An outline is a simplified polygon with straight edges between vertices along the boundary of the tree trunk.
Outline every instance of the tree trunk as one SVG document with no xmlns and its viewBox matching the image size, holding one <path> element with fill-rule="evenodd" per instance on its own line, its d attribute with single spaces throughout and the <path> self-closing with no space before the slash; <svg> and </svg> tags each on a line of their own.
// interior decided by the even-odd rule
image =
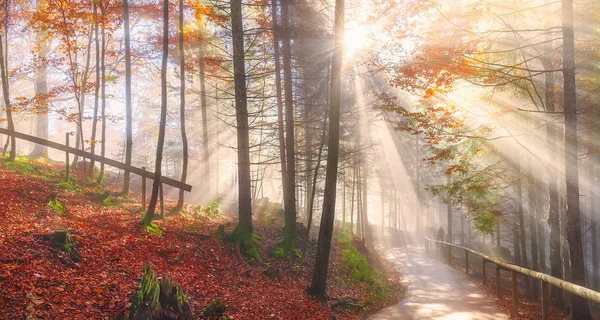
<svg viewBox="0 0 600 320">
<path fill-rule="evenodd" d="M 450 243 L 453 243 L 453 224 L 452 209 L 452 205 L 449 198 L 447 205 L 447 237 L 446 241 Z M 447 185 L 450 186 L 450 175 L 446 175 L 447 181 Z"/>
<path fill-rule="evenodd" d="M 4 54 L 5 52 L 3 47 L 4 45 L 1 32 L 0 34 L 0 69 L 2 84 L 3 98 L 7 116 L 8 128 L 11 132 L 14 132 L 14 124 L 12 114 L 9 91 L 9 77 L 5 58 Z M 14 135 L 10 137 L 10 141 L 11 147 L 8 160 L 10 161 L 14 161 L 16 157 L 16 139 Z M 5 30 L 5 34 L 8 32 Z M 8 10 L 8 7 L 5 8 Z"/>
<path fill-rule="evenodd" d="M 562 18 L 563 52 L 564 102 L 565 126 L 565 165 L 567 208 L 567 234 L 569 246 L 571 269 L 571 278 L 574 283 L 585 286 L 585 269 L 581 229 L 581 219 L 579 193 L 579 186 L 578 153 L 576 93 L 575 60 L 573 17 L 573 0 L 562 0 Z M 571 317 L 575 319 L 587 319 L 591 318 L 587 300 L 581 297 L 572 296 Z"/>
<path fill-rule="evenodd" d="M 249 256 L 257 256 L 253 244 L 253 235 L 251 189 L 249 145 L 249 132 L 247 102 L 244 39 L 244 35 L 242 19 L 242 0 L 231 0 L 231 18 L 232 30 L 233 52 L 235 99 L 238 159 L 238 188 L 239 218 L 238 224 L 232 234 L 233 238 L 240 243 L 242 247 Z"/>
<path fill-rule="evenodd" d="M 131 85 L 132 80 L 131 59 L 130 38 L 129 11 L 128 0 L 122 0 L 123 8 L 124 35 L 125 55 L 125 96 L 126 118 L 126 132 L 125 155 L 125 164 L 129 167 L 132 162 L 133 131 L 132 126 L 133 119 Z M 128 196 L 130 187 L 130 179 L 131 173 L 126 169 L 124 173 L 123 194 Z M 185 183 L 185 179 L 181 181 Z"/>
<path fill-rule="evenodd" d="M 526 244 L 525 223 L 523 205 L 523 194 L 522 189 L 523 179 L 521 173 L 521 169 L 520 158 L 517 161 L 517 177 L 519 180 L 516 185 L 517 193 L 518 222 L 519 228 L 519 239 L 521 259 L 521 266 L 528 268 L 528 261 Z M 529 280 L 527 277 L 524 282 L 525 284 L 525 291 L 529 294 L 531 293 L 531 289 Z"/>
<path fill-rule="evenodd" d="M 163 34 L 162 53 L 161 76 L 161 109 L 159 127 L 159 133 L 157 143 L 155 163 L 155 172 L 151 196 L 147 212 L 142 223 L 145 225 L 149 225 L 154 218 L 161 183 L 163 151 L 164 146 L 167 112 L 167 103 L 168 99 L 167 92 L 167 64 L 169 44 L 168 38 L 169 30 L 169 0 L 163 0 Z"/>
<path fill-rule="evenodd" d="M 538 257 L 538 234 L 536 216 L 536 202 L 535 185 L 536 181 L 530 174 L 528 181 L 527 189 L 528 199 L 529 228 L 530 236 L 530 241 L 532 268 L 534 270 L 539 270 Z M 532 293 L 531 298 L 537 299 L 539 295 L 539 286 L 537 281 L 532 281 Z"/>
<path fill-rule="evenodd" d="M 548 216 L 549 234 L 550 258 L 551 275 L 559 279 L 563 278 L 561 255 L 561 236 L 559 210 L 559 206 L 556 169 L 549 167 L 547 168 L 548 180 Z M 545 72 L 545 108 L 547 112 L 555 112 L 555 94 L 554 90 L 555 76 L 553 72 Z M 546 124 L 546 142 L 549 160 L 551 162 L 556 153 L 556 130 L 555 123 L 549 120 Z M 554 305 L 559 308 L 564 308 L 564 303 L 561 288 L 551 287 L 551 300 Z M 545 70 L 553 70 L 552 55 L 552 44 L 548 43 L 544 50 L 546 55 L 545 64 Z"/>
<path fill-rule="evenodd" d="M 350 232 L 352 236 L 354 233 L 354 220 L 355 196 L 356 176 L 356 169 L 355 160 L 352 169 L 352 176 L 351 193 L 351 197 L 350 218 Z"/>
<path fill-rule="evenodd" d="M 188 142 L 185 123 L 185 95 L 186 91 L 185 82 L 185 61 L 184 38 L 183 27 L 184 29 L 184 0 L 179 0 L 179 31 L 180 63 L 180 126 L 182 142 L 182 161 L 181 182 L 185 183 L 187 178 L 188 162 Z M 178 200 L 176 207 L 176 211 L 182 210 L 184 199 L 184 190 L 180 188 Z M 211 184 L 209 180 L 207 184 Z"/>
<path fill-rule="evenodd" d="M 90 153 L 95 154 L 97 127 L 98 117 L 99 101 L 100 79 L 100 57 L 101 53 L 99 35 L 99 19 L 97 10 L 98 10 L 96 1 L 94 1 L 93 10 L 94 25 L 95 41 L 95 78 L 94 101 L 94 106 L 92 124 L 92 129 L 90 143 Z M 88 170 L 88 176 L 92 179 L 95 165 L 95 160 L 91 158 Z"/>
<path fill-rule="evenodd" d="M 47 83 L 47 64 L 46 59 L 49 49 L 46 41 L 47 31 L 38 29 L 36 33 L 37 58 L 39 62 L 35 64 L 34 71 L 34 77 L 35 81 L 34 86 L 35 94 L 44 96 L 48 94 Z M 47 100 L 45 105 L 41 104 L 35 106 L 39 113 L 36 117 L 36 136 L 43 139 L 48 139 L 48 123 L 49 119 L 48 114 L 48 104 Z M 36 158 L 48 156 L 48 147 L 40 144 L 35 144 L 30 156 Z M 36 7 L 38 10 L 43 8 L 46 5 L 40 0 L 36 0 Z"/>
<path fill-rule="evenodd" d="M 279 28 L 277 22 L 277 0 L 272 0 L 272 24 L 274 56 L 275 88 L 276 86 L 277 120 L 277 126 L 280 158 L 281 176 L 283 192 L 285 198 L 287 182 L 286 181 L 286 153 L 284 127 L 284 114 L 282 98 L 281 79 L 280 54 L 279 47 Z"/>
<path fill-rule="evenodd" d="M 343 0 L 336 0 L 335 11 L 335 43 L 332 62 L 331 75 L 332 75 L 330 92 L 331 94 L 329 116 L 330 120 L 326 177 L 323 207 L 315 263 L 312 280 L 309 290 L 310 294 L 320 299 L 325 299 L 326 293 L 330 251 L 335 215 L 337 173 L 338 169 L 339 138 L 340 120 L 341 94 L 341 78 L 343 53 L 345 4 Z"/>
<path fill-rule="evenodd" d="M 290 249 L 296 249 L 296 209 L 295 170 L 296 166 L 295 159 L 295 147 L 294 118 L 291 57 L 291 34 L 289 19 L 289 0 L 281 0 L 282 47 L 284 80 L 285 108 L 286 168 L 286 184 L 284 198 L 285 220 L 284 245 Z"/>
<path fill-rule="evenodd" d="M 206 100 L 206 90 L 205 67 L 205 45 L 204 32 L 200 32 L 199 55 L 199 66 L 200 88 L 200 98 L 202 122 L 202 147 L 203 157 L 202 155 L 203 175 L 204 179 L 209 182 L 206 185 L 207 193 L 211 194 L 211 188 L 210 157 L 208 131 L 208 108 Z M 216 89 L 217 100 L 218 102 L 218 87 Z M 217 162 L 218 160 L 218 151 L 217 153 Z M 218 149 L 218 143 L 216 143 L 217 147 Z M 217 136 L 218 134 L 218 128 L 217 130 Z M 217 177 L 219 176 L 217 171 Z"/>
<path fill-rule="evenodd" d="M 105 157 L 106 147 L 106 68 L 105 64 L 106 56 L 106 35 L 104 22 L 103 22 L 101 29 L 101 57 L 100 61 L 101 65 L 101 109 L 101 156 L 103 158 Z M 105 167 L 104 162 L 101 162 L 99 174 L 96 181 L 99 185 L 103 181 L 104 177 L 104 171 Z M 105 10 L 101 1 L 100 3 L 100 8 L 102 20 L 104 21 Z"/>
</svg>

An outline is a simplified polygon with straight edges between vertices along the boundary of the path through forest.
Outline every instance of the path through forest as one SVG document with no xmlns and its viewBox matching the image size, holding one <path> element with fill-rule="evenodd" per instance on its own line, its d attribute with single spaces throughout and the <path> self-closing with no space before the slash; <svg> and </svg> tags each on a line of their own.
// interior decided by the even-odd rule
<svg viewBox="0 0 600 320">
<path fill-rule="evenodd" d="M 482 320 L 509 319 L 499 309 L 495 302 L 488 299 L 483 291 L 470 281 L 465 274 L 425 255 L 425 248 L 412 246 L 388 249 L 386 257 L 396 265 L 405 278 L 405 282 L 408 287 L 408 297 L 395 305 L 384 309 L 368 318 L 374 320 L 397 319 L 475 319 Z"/>
</svg>

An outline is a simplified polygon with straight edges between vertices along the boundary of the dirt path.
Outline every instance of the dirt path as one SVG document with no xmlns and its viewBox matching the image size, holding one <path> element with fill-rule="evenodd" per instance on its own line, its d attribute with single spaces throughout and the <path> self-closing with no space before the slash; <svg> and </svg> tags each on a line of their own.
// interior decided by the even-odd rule
<svg viewBox="0 0 600 320">
<path fill-rule="evenodd" d="M 382 310 L 367 319 L 400 319 L 457 319 L 464 320 L 473 319 L 482 320 L 509 319 L 501 312 L 496 303 L 488 299 L 482 290 L 469 281 L 466 275 L 425 255 L 424 248 L 408 246 L 399 248 L 394 248 L 387 251 L 387 259 L 393 261 L 405 278 L 405 282 L 408 287 L 408 297 L 397 304 Z"/>
</svg>

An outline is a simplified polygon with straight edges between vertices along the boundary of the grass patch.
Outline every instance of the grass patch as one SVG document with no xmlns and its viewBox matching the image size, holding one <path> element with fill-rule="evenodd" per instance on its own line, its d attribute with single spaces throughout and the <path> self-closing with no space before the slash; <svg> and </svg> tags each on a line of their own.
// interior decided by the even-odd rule
<svg viewBox="0 0 600 320">
<path fill-rule="evenodd" d="M 32 175 L 38 172 L 38 168 L 34 162 L 26 157 L 22 156 L 17 156 L 14 161 L 8 161 L 7 158 L 3 158 L 4 167 L 10 170 L 18 171 L 23 174 L 28 175 Z"/>
<path fill-rule="evenodd" d="M 77 184 L 75 182 L 72 178 L 70 181 L 64 181 L 64 180 L 59 182 L 58 185 L 63 188 L 67 190 L 71 191 L 75 193 L 81 193 L 82 191 L 81 187 Z"/>
<path fill-rule="evenodd" d="M 354 246 L 351 245 L 341 251 L 341 258 L 343 263 L 346 268 L 350 270 L 350 278 L 354 281 L 360 281 L 369 283 L 373 282 L 373 275 L 374 271 L 369 265 L 366 257 L 361 254 Z"/>
</svg>

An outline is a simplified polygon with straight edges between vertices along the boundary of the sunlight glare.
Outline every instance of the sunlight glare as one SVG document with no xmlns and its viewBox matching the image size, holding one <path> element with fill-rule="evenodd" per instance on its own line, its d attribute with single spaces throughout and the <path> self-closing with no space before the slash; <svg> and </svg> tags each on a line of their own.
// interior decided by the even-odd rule
<svg viewBox="0 0 600 320">
<path fill-rule="evenodd" d="M 345 51 L 345 55 L 349 56 L 353 56 L 362 49 L 368 47 L 369 37 L 370 32 L 367 26 L 354 26 L 346 30 L 345 29 L 344 39 Z"/>
</svg>

